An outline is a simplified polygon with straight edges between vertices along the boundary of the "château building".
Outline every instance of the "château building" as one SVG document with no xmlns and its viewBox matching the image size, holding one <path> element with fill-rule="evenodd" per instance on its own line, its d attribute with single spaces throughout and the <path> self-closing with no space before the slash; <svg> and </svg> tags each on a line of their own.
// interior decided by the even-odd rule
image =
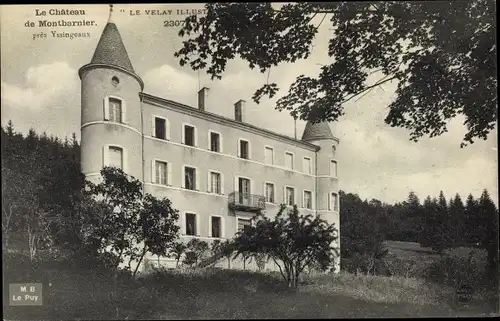
<svg viewBox="0 0 500 321">
<path fill-rule="evenodd" d="M 110 19 L 106 25 L 90 62 L 79 69 L 81 84 L 81 165 L 83 174 L 91 181 L 98 179 L 102 166 L 116 166 L 143 182 L 145 192 L 158 197 L 168 197 L 180 215 L 180 238 L 185 241 L 195 237 L 207 241 L 230 238 L 240 229 L 251 223 L 251 218 L 259 211 L 271 217 L 278 212 L 280 204 L 297 205 L 302 213 L 318 215 L 340 228 L 339 215 L 338 179 L 336 153 L 339 139 L 334 137 L 327 123 L 307 123 L 300 141 L 245 122 L 245 100 L 234 103 L 234 119 L 205 111 L 207 88 L 202 88 L 198 93 L 198 107 L 189 106 L 145 93 L 143 80 L 134 70 L 116 24 Z M 161 262 L 175 265 L 170 258 L 154 259 L 150 262 Z"/>
</svg>

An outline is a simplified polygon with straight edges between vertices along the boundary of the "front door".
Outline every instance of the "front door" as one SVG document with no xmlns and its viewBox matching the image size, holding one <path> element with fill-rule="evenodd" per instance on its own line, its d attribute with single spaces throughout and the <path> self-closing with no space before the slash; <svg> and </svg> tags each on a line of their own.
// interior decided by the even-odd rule
<svg viewBox="0 0 500 321">
<path fill-rule="evenodd" d="M 250 180 L 248 179 L 243 178 L 239 178 L 238 184 L 239 192 L 239 203 L 243 205 L 250 205 Z"/>
</svg>

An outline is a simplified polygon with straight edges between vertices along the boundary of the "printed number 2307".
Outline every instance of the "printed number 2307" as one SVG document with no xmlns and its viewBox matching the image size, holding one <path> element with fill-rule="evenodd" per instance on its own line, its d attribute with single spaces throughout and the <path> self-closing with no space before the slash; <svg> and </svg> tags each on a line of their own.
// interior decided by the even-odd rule
<svg viewBox="0 0 500 321">
<path fill-rule="evenodd" d="M 185 22 L 184 20 L 167 20 L 165 21 L 164 22 L 164 27 L 175 27 L 184 26 Z"/>
</svg>

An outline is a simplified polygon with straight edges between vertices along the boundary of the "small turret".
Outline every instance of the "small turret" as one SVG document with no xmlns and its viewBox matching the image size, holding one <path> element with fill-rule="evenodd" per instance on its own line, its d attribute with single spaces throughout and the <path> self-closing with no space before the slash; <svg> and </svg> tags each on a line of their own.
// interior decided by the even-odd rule
<svg viewBox="0 0 500 321">
<path fill-rule="evenodd" d="M 321 122 L 317 123 L 307 122 L 306 126 L 303 133 L 302 140 L 308 142 L 312 141 L 330 139 L 334 140 L 335 139 L 329 126 L 327 122 Z"/>
<path fill-rule="evenodd" d="M 134 69 L 130 60 L 126 49 L 124 45 L 119 31 L 112 18 L 112 11 L 113 13 L 112 5 L 110 5 L 110 13 L 108 21 L 103 31 L 93 56 L 91 60 L 91 64 L 97 64 L 112 65 L 126 70 L 132 73 L 135 73 Z"/>
<path fill-rule="evenodd" d="M 340 213 L 339 190 L 336 153 L 337 155 L 337 147 L 339 143 L 339 139 L 334 136 L 331 130 L 330 125 L 326 122 L 322 122 L 316 123 L 308 122 L 305 128 L 302 136 L 302 140 L 316 145 L 320 147 L 316 157 L 316 184 L 317 198 L 316 203 L 317 215 L 326 220 L 330 223 L 334 223 L 340 235 Z M 338 239 L 332 246 L 338 248 L 340 254 L 340 243 Z M 335 271 L 339 271 L 340 267 L 337 259 L 335 266 L 333 267 Z"/>
<path fill-rule="evenodd" d="M 100 38 L 90 63 L 81 67 L 79 71 L 81 82 L 81 166 L 83 173 L 90 179 L 97 178 L 102 166 L 115 166 L 121 168 L 128 174 L 142 181 L 142 114 L 139 93 L 143 90 L 144 84 L 141 79 L 135 72 L 117 27 L 112 18 L 113 9 L 111 4 L 109 18 Z"/>
</svg>

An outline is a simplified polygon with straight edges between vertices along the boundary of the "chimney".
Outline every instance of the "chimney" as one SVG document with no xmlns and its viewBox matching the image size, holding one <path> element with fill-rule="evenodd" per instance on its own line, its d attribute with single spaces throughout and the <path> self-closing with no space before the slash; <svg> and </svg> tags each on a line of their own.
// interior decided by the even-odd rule
<svg viewBox="0 0 500 321">
<path fill-rule="evenodd" d="M 235 120 L 241 122 L 243 122 L 243 112 L 245 101 L 243 100 L 239 100 L 239 101 L 235 103 Z"/>
<path fill-rule="evenodd" d="M 204 111 L 205 109 L 205 105 L 207 98 L 209 88 L 205 87 L 202 87 L 198 93 L 198 107 L 200 111 Z"/>
</svg>

